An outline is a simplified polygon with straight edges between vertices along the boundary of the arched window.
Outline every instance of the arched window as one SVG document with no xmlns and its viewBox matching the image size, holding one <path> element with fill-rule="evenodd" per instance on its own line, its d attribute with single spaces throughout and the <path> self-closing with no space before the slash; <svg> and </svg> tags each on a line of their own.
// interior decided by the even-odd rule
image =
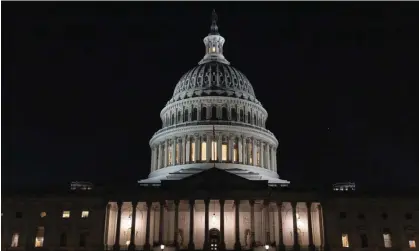
<svg viewBox="0 0 419 251">
<path fill-rule="evenodd" d="M 181 111 L 178 111 L 177 122 L 177 123 L 181 123 L 182 121 Z"/>
<path fill-rule="evenodd" d="M 240 110 L 240 121 L 243 122 L 244 122 L 244 112 L 241 108 Z"/>
<path fill-rule="evenodd" d="M 169 124 L 174 125 L 175 117 L 174 113 L 173 115 L 172 113 L 171 119 L 171 123 Z"/>
<path fill-rule="evenodd" d="M 184 120 L 182 121 L 186 122 L 189 121 L 189 116 L 188 109 L 185 109 L 184 114 Z"/>
<path fill-rule="evenodd" d="M 197 119 L 197 108 L 193 108 L 192 113 L 192 121 L 196 121 Z"/>
<path fill-rule="evenodd" d="M 251 123 L 251 114 L 249 110 L 247 118 L 246 123 Z"/>
<path fill-rule="evenodd" d="M 67 245 L 67 236 L 65 232 L 63 233 L 61 233 L 60 238 L 60 247 L 66 247 Z"/>
<path fill-rule="evenodd" d="M 216 120 L 217 118 L 217 111 L 216 106 L 212 106 L 211 113 L 211 120 Z"/>
<path fill-rule="evenodd" d="M 206 107 L 202 107 L 201 110 L 201 120 L 206 120 L 207 119 L 207 115 L 206 117 L 207 113 L 207 108 Z"/>
<path fill-rule="evenodd" d="M 226 121 L 227 120 L 228 120 L 227 108 L 225 107 L 223 107 L 222 110 L 222 120 Z"/>
<path fill-rule="evenodd" d="M 253 124 L 256 125 L 257 124 L 257 120 L 256 115 L 254 115 L 253 120 Z"/>
<path fill-rule="evenodd" d="M 231 117 L 232 121 L 236 121 L 237 119 L 237 113 L 235 108 L 232 108 L 231 111 Z"/>
</svg>

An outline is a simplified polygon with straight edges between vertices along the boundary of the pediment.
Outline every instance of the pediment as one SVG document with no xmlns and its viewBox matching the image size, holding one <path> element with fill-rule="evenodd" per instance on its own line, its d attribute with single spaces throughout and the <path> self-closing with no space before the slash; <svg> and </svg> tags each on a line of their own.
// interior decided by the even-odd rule
<svg viewBox="0 0 419 251">
<path fill-rule="evenodd" d="M 268 185 L 267 181 L 261 180 L 256 181 L 247 179 L 231 173 L 225 170 L 215 167 L 203 171 L 180 180 L 168 180 L 162 181 L 162 187 L 174 187 L 182 189 L 199 189 L 208 190 L 239 189 L 243 190 L 248 189 L 263 189 L 269 186 Z"/>
</svg>

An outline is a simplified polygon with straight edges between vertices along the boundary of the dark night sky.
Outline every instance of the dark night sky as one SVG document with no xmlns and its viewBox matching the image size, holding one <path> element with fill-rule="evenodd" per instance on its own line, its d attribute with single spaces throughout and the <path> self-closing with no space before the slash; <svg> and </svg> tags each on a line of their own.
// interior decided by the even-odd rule
<svg viewBox="0 0 419 251">
<path fill-rule="evenodd" d="M 147 175 L 150 167 L 149 139 L 161 126 L 159 113 L 169 99 L 179 78 L 204 56 L 203 38 L 208 34 L 212 8 L 218 10 L 220 34 L 226 38 L 224 53 L 229 61 L 249 78 L 259 99 L 270 114 L 266 125 L 280 140 L 279 168 L 280 176 L 296 184 L 321 185 L 336 181 L 354 180 L 360 184 L 403 185 L 415 183 L 419 175 L 418 112 L 417 106 L 418 92 L 419 24 L 417 3 L 301 2 L 283 3 L 174 2 L 168 3 L 124 2 L 90 3 L 40 2 L 34 3 L 2 2 L 2 185 L 30 185 L 63 183 L 73 180 L 91 180 L 97 182 L 121 181 L 132 182 Z"/>
</svg>

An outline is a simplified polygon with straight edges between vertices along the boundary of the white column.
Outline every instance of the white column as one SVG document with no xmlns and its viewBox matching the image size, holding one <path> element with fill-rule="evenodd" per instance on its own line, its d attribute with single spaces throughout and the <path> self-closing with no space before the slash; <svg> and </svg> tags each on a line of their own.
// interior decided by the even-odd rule
<svg viewBox="0 0 419 251">
<path fill-rule="evenodd" d="M 243 138 L 241 135 L 238 139 L 238 149 L 239 155 L 238 153 L 239 157 L 239 163 L 243 163 L 244 162 L 243 159 Z"/>
<path fill-rule="evenodd" d="M 166 167 L 168 163 L 168 140 L 166 140 L 164 144 L 164 150 L 165 148 L 164 153 L 164 166 L 162 167 Z"/>
<path fill-rule="evenodd" d="M 177 144 L 175 136 L 172 140 L 172 165 L 176 165 L 176 150 L 177 146 L 176 148 Z"/>
<path fill-rule="evenodd" d="M 186 151 L 185 160 L 185 164 L 190 163 L 190 151 L 191 145 L 190 138 L 188 137 L 185 138 L 186 142 L 186 146 L 185 153 Z"/>
<path fill-rule="evenodd" d="M 156 148 L 154 145 L 152 148 L 152 152 L 151 156 L 152 154 L 151 159 L 152 157 L 151 162 L 151 171 L 154 171 L 155 170 L 156 156 Z"/>
<path fill-rule="evenodd" d="M 266 168 L 269 170 L 271 170 L 270 155 L 270 147 L 271 147 L 268 143 L 266 146 Z"/>
<path fill-rule="evenodd" d="M 274 170 L 272 171 L 276 171 L 277 164 L 276 155 L 276 148 L 273 148 L 273 162 L 274 164 L 272 169 Z"/>
<path fill-rule="evenodd" d="M 222 134 L 218 135 L 217 147 L 218 149 L 217 148 L 218 161 L 221 162 L 222 160 L 222 135 L 220 135 Z M 228 155 L 228 152 L 227 153 Z"/>
<path fill-rule="evenodd" d="M 233 147 L 234 146 L 233 142 L 234 136 L 230 134 L 228 137 L 228 156 L 227 160 L 232 163 L 234 158 L 233 155 L 234 154 Z"/>
<path fill-rule="evenodd" d="M 182 141 L 182 160 L 181 164 L 185 164 L 187 163 L 186 152 L 187 149 L 186 148 L 187 141 L 188 137 L 187 136 L 183 138 Z M 188 117 L 189 119 L 189 115 L 188 113 Z"/>
<path fill-rule="evenodd" d="M 195 161 L 198 162 L 202 159 L 200 157 L 201 151 L 201 144 L 200 135 L 195 135 Z"/>
<path fill-rule="evenodd" d="M 260 158 L 261 162 L 260 160 L 261 165 L 260 163 L 261 168 L 264 168 L 264 159 L 265 155 L 264 157 L 265 153 L 264 149 L 265 147 L 265 143 L 261 141 L 260 146 Z"/>
<path fill-rule="evenodd" d="M 257 166 L 257 155 L 256 157 L 257 153 L 256 155 L 257 151 L 257 142 L 253 137 L 252 141 L 253 153 L 252 159 L 253 163 L 252 164 L 253 166 Z"/>
<path fill-rule="evenodd" d="M 207 142 L 207 162 L 210 162 L 211 158 L 212 146 L 212 142 L 211 138 L 212 139 L 211 135 L 207 134 L 206 136 Z"/>
<path fill-rule="evenodd" d="M 159 149 L 158 154 L 158 165 L 156 169 L 160 169 L 162 164 L 162 146 L 159 142 L 158 149 Z"/>
</svg>

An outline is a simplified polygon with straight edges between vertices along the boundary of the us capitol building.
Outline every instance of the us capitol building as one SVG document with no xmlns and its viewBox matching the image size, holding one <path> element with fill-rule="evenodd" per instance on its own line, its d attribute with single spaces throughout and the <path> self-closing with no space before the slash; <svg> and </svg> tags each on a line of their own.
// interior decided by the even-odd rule
<svg viewBox="0 0 419 251">
<path fill-rule="evenodd" d="M 114 187 L 91 187 L 78 184 L 71 191 L 34 191 L 2 194 L 1 241 L 2 250 L 78 251 L 119 250 L 169 251 L 180 250 L 267 250 L 271 251 L 300 250 L 352 251 L 417 250 L 419 223 L 419 197 L 417 191 L 400 192 L 387 190 L 364 193 L 358 191 L 310 190 L 293 189 L 289 181 L 281 178 L 277 172 L 278 139 L 265 127 L 268 114 L 256 97 L 252 86 L 246 76 L 229 63 L 223 53 L 224 38 L 218 33 L 217 18 L 214 12 L 209 35 L 204 38 L 205 54 L 196 66 L 183 75 L 175 87 L 173 95 L 161 112 L 162 128 L 153 135 L 150 141 L 151 153 L 150 175 L 136 184 Z"/>
</svg>

